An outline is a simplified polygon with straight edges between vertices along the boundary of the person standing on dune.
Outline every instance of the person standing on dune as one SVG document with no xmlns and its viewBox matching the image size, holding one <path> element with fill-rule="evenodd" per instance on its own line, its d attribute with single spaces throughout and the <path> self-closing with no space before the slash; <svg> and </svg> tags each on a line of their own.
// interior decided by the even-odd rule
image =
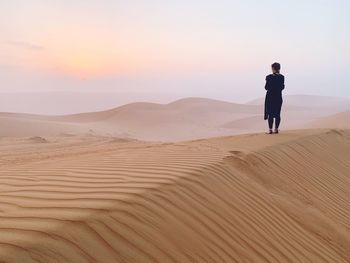
<svg viewBox="0 0 350 263">
<path fill-rule="evenodd" d="M 285 87 L 284 83 L 285 79 L 283 75 L 280 73 L 281 65 L 278 63 L 274 63 L 271 65 L 273 74 L 268 75 L 266 78 L 265 91 L 266 89 L 265 106 L 265 110 L 264 119 L 268 121 L 269 130 L 268 134 L 279 134 L 279 127 L 281 120 L 280 114 L 283 101 L 282 96 L 282 91 Z M 273 125 L 275 122 L 275 128 L 273 132 Z"/>
</svg>

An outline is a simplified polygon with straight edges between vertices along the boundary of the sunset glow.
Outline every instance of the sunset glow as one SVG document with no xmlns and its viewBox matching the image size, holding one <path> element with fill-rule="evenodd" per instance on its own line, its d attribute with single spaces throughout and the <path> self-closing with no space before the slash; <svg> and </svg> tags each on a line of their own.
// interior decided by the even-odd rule
<svg viewBox="0 0 350 263">
<path fill-rule="evenodd" d="M 295 6 L 295 1 L 286 1 L 282 4 L 274 0 L 263 2 L 254 0 L 244 1 L 163 1 L 85 1 L 66 1 L 14 0 L 6 3 L 1 3 L 0 70 L 3 91 L 27 91 L 52 89 L 57 90 L 77 88 L 73 82 L 69 82 L 69 78 L 88 79 L 99 79 L 105 84 L 103 88 L 120 92 L 132 89 L 136 90 L 141 88 L 145 91 L 168 92 L 175 86 L 177 92 L 206 93 L 215 95 L 220 87 L 220 92 L 227 93 L 235 92 L 247 98 L 251 92 L 259 90 L 272 62 L 280 61 L 289 74 L 288 84 L 293 86 L 294 93 L 315 93 L 330 94 L 329 83 L 339 83 L 333 87 L 338 94 L 350 94 L 343 83 L 349 83 L 348 70 L 350 38 L 349 17 L 345 12 L 349 6 L 348 1 L 304 1 Z M 92 90 L 100 90 L 101 86 L 95 82 L 88 87 Z M 53 85 L 48 85 L 50 78 L 55 80 Z M 336 61 L 339 66 L 335 69 L 332 64 Z M 38 79 L 48 79 L 46 83 Z"/>
</svg>

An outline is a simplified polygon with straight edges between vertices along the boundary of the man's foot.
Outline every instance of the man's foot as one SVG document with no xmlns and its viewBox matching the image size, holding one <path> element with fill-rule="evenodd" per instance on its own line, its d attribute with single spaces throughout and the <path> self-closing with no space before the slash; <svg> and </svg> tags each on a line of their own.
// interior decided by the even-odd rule
<svg viewBox="0 0 350 263">
<path fill-rule="evenodd" d="M 271 129 L 265 134 L 273 134 L 273 130 Z"/>
<path fill-rule="evenodd" d="M 273 133 L 276 134 L 280 133 L 279 132 L 278 128 L 277 130 L 276 128 Z"/>
</svg>

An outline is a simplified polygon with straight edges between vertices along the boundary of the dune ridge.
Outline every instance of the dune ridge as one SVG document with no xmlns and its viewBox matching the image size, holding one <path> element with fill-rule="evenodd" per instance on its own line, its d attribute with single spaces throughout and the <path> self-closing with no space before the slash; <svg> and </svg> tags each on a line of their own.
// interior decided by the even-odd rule
<svg viewBox="0 0 350 263">
<path fill-rule="evenodd" d="M 62 147 L 59 139 L 46 138 L 46 143 L 27 142 L 21 153 L 1 162 L 0 179 L 0 261 L 11 262 L 349 262 L 350 258 L 350 186 L 349 172 L 350 168 L 350 132 L 341 130 L 306 130 L 287 132 L 278 136 L 269 136 L 262 134 L 253 134 L 176 143 L 154 144 L 138 142 L 121 142 L 106 138 L 91 137 L 77 140 L 74 136 Z M 23 144 L 20 140 L 17 146 L 2 140 L 0 145 L 5 145 L 2 156 Z M 40 148 L 42 156 L 29 156 L 25 153 Z M 51 154 L 54 159 L 44 157 Z"/>
</svg>

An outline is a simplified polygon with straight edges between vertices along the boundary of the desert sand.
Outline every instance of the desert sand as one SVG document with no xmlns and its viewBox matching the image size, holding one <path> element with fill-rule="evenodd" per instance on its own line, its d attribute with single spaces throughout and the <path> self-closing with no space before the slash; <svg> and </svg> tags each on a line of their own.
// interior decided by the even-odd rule
<svg viewBox="0 0 350 263">
<path fill-rule="evenodd" d="M 82 136 L 63 135 L 56 137 L 1 138 L 0 143 L 0 262 L 143 262 L 325 262 L 350 262 L 350 131 L 330 129 L 286 131 L 278 135 L 253 134 L 171 143 L 149 143 L 132 140 L 90 135 Z"/>
<path fill-rule="evenodd" d="M 310 108 L 308 96 L 291 96 L 284 107 L 282 133 L 273 136 L 262 133 L 266 125 L 262 118 L 262 106 L 259 100 L 242 104 L 199 98 L 188 98 L 165 104 L 141 102 L 130 104 L 104 111 L 57 116 L 51 116 L 20 113 L 0 113 L 0 262 L 125 262 L 129 263 L 172 262 L 350 262 L 350 139 L 348 101 L 324 97 L 314 97 Z"/>
</svg>

